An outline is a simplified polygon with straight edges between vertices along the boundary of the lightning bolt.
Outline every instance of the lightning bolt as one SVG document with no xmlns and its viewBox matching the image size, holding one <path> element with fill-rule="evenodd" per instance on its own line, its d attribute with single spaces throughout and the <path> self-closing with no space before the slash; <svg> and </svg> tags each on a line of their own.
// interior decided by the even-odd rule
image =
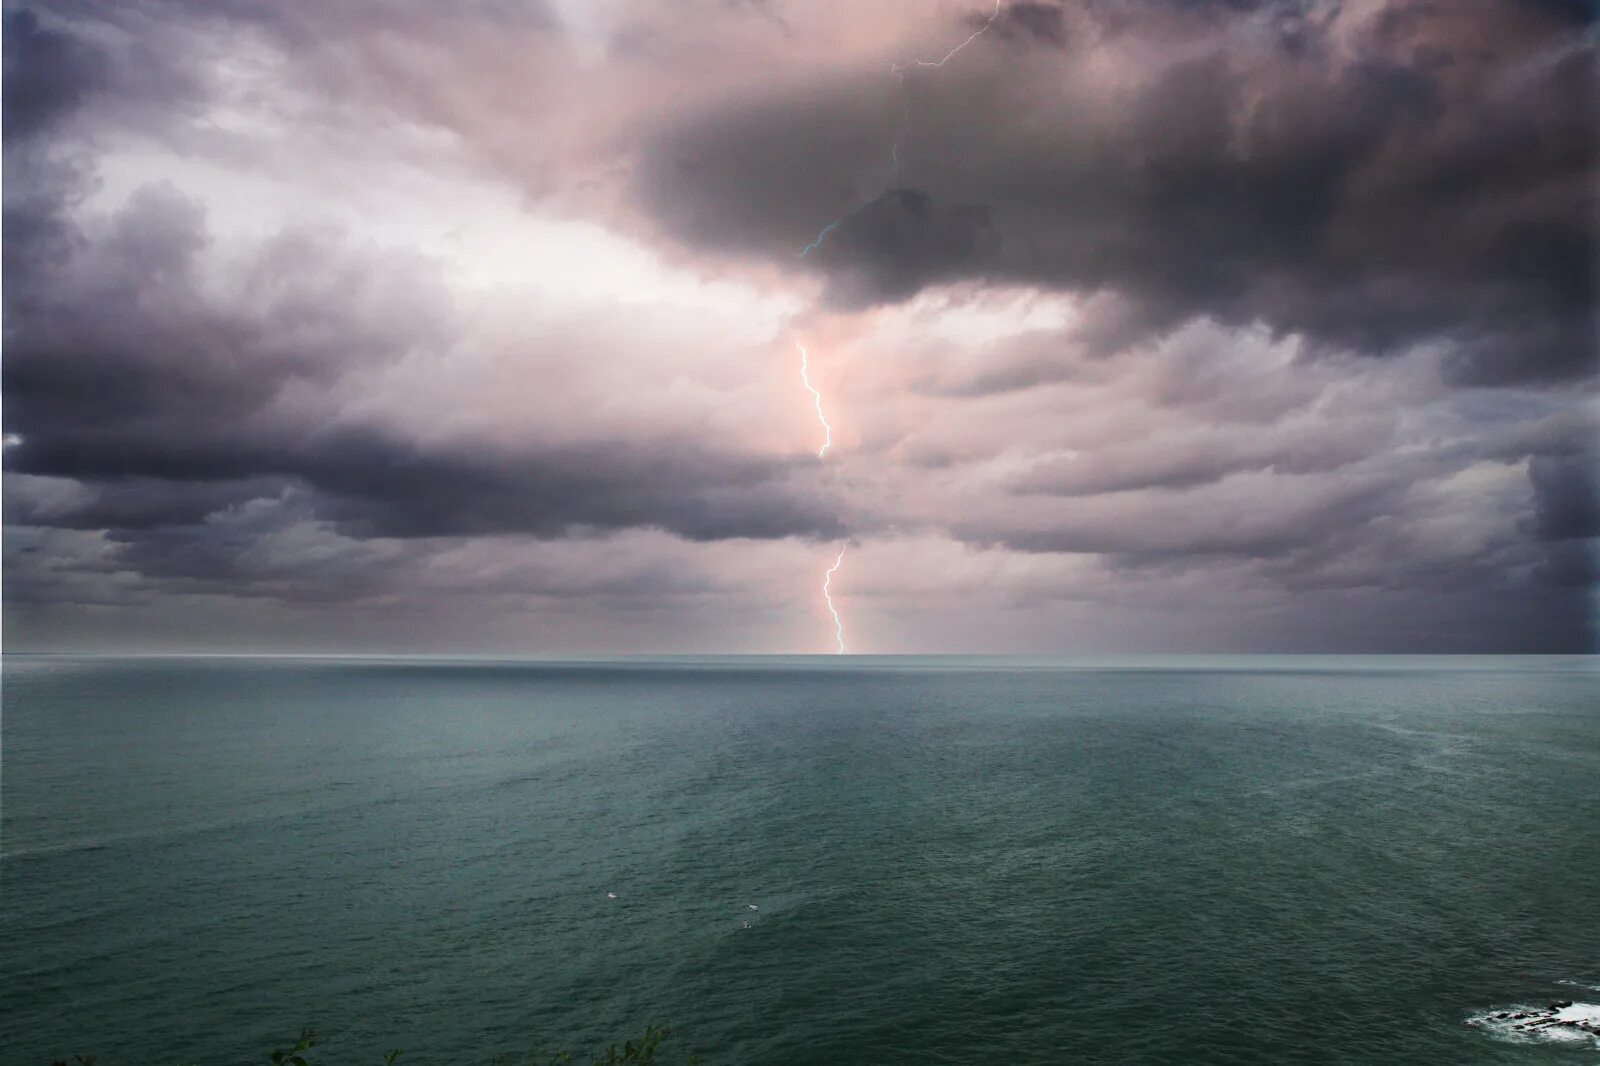
<svg viewBox="0 0 1600 1066">
<path fill-rule="evenodd" d="M 804 257 L 817 248 L 823 243 L 829 233 L 836 228 L 842 223 L 842 218 L 831 222 L 822 228 L 815 239 L 810 243 L 799 253 L 800 257 Z"/>
<path fill-rule="evenodd" d="M 899 78 L 904 86 L 904 72 L 913 67 L 940 68 L 979 37 L 989 30 L 1000 15 L 1004 4 L 1004 0 L 996 0 L 994 10 L 982 26 L 938 60 L 915 59 L 890 64 L 890 74 Z M 909 124 L 909 98 L 905 102 L 902 132 L 896 135 L 891 145 L 892 174 L 897 180 L 900 172 L 899 150 L 901 138 Z M 799 256 L 803 258 L 823 244 L 829 234 L 841 224 L 844 219 L 836 219 L 822 228 L 814 239 L 800 251 Z"/>
<path fill-rule="evenodd" d="M 963 41 L 952 49 L 942 58 L 936 61 L 918 59 L 892 64 L 890 70 L 892 75 L 899 75 L 911 67 L 941 67 L 989 29 L 1000 15 L 1004 0 L 996 0 L 994 11 L 984 25 Z"/>
<path fill-rule="evenodd" d="M 832 443 L 831 436 L 831 427 L 823 414 L 821 393 L 811 384 L 808 371 L 808 353 L 803 346 L 796 342 L 796 346 L 802 356 L 800 367 L 801 376 L 804 386 L 813 396 L 818 419 L 825 431 L 825 441 L 817 452 L 819 459 L 823 458 Z"/>
<path fill-rule="evenodd" d="M 988 31 L 1001 14 L 1005 0 L 996 0 L 993 12 L 983 25 L 937 60 L 915 59 L 891 64 L 890 74 L 899 78 L 903 89 L 905 83 L 904 72 L 913 67 L 941 68 L 974 41 Z M 817 454 L 822 460 L 832 443 L 831 427 L 824 416 L 821 393 L 811 384 L 808 369 L 808 354 L 804 346 L 796 342 L 801 358 L 800 372 L 804 386 L 813 397 L 817 416 L 825 431 L 825 440 Z M 834 622 L 838 654 L 846 654 L 843 622 L 831 596 L 831 579 L 842 565 L 845 549 L 841 548 L 832 566 L 826 571 L 822 588 L 823 597 Z M 900 166 L 899 153 L 900 142 L 909 125 L 909 98 L 905 98 L 903 109 L 903 127 L 891 143 L 892 173 L 898 178 Z M 842 224 L 843 219 L 836 219 L 823 227 L 814 239 L 798 253 L 803 258 L 821 246 L 831 232 Z"/>
<path fill-rule="evenodd" d="M 841 549 L 834 564 L 826 572 L 822 590 L 826 604 L 835 623 L 838 650 L 837 654 L 845 654 L 844 630 L 842 620 L 833 602 L 830 590 L 831 578 L 840 568 L 846 549 Z"/>
<path fill-rule="evenodd" d="M 800 371 L 803 384 L 813 397 L 817 416 L 825 431 L 825 440 L 817 453 L 820 461 L 832 443 L 831 428 L 823 413 L 821 393 L 810 382 L 808 364 L 808 351 L 797 341 L 796 346 L 801 355 Z M 844 631 L 841 617 L 833 602 L 830 591 L 832 577 L 841 565 L 846 550 L 841 549 L 832 567 L 826 572 L 822 590 L 825 602 L 835 624 L 835 635 L 838 646 L 838 654 L 845 655 Z"/>
</svg>

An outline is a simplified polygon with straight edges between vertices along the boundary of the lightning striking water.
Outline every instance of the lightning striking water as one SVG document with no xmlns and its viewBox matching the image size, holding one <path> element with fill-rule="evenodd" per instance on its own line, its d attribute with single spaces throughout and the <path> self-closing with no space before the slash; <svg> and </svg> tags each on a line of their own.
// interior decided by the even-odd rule
<svg viewBox="0 0 1600 1066">
<path fill-rule="evenodd" d="M 942 67 L 952 58 L 988 30 L 999 16 L 1004 0 L 996 0 L 994 11 L 984 25 L 963 41 L 952 49 L 942 58 L 936 61 L 916 59 L 893 64 L 890 69 L 891 74 L 898 75 L 910 67 Z"/>
<path fill-rule="evenodd" d="M 823 413 L 821 393 L 810 382 L 808 364 L 808 351 L 797 341 L 796 346 L 801 355 L 800 371 L 803 384 L 813 397 L 817 416 L 825 431 L 825 440 L 817 453 L 820 461 L 832 443 L 831 428 Z M 842 563 L 844 549 L 841 549 L 835 563 L 826 573 L 823 585 L 823 595 L 830 613 L 834 619 L 839 654 L 844 654 L 845 650 L 842 619 L 831 598 L 830 589 L 831 579 Z"/>
<path fill-rule="evenodd" d="M 832 600 L 830 591 L 831 579 L 840 567 L 845 553 L 845 549 L 841 549 L 834 564 L 826 571 L 823 587 L 823 593 L 825 601 L 835 623 L 838 650 L 837 654 L 845 654 L 844 630 L 842 620 Z"/>
<path fill-rule="evenodd" d="M 831 427 L 823 414 L 821 393 L 811 384 L 808 371 L 808 353 L 803 346 L 796 342 L 796 346 L 802 356 L 800 370 L 803 384 L 813 397 L 818 419 L 825 431 L 825 441 L 817 452 L 819 459 L 824 457 L 826 452 L 832 444 L 831 433 Z"/>
<path fill-rule="evenodd" d="M 1005 0 L 996 0 L 993 12 L 983 25 L 937 60 L 915 59 L 891 64 L 890 74 L 899 78 L 904 90 L 904 72 L 913 67 L 940 68 L 993 26 L 1001 13 Z M 808 369 L 808 354 L 804 346 L 796 342 L 801 358 L 800 370 L 803 384 L 813 397 L 817 416 L 825 431 L 825 441 L 817 452 L 819 459 L 823 458 L 832 443 L 831 427 L 824 416 L 821 393 L 811 384 Z M 845 550 L 841 549 L 833 565 L 826 572 L 822 590 L 826 604 L 835 624 L 835 635 L 839 654 L 845 654 L 844 629 L 842 619 L 831 597 L 831 580 L 842 564 Z M 891 144 L 891 163 L 893 176 L 898 180 L 900 167 L 899 151 L 901 139 L 909 129 L 909 98 L 903 104 L 903 126 Z M 830 233 L 842 224 L 843 218 L 827 223 L 799 253 L 802 258 L 822 245 Z"/>
</svg>

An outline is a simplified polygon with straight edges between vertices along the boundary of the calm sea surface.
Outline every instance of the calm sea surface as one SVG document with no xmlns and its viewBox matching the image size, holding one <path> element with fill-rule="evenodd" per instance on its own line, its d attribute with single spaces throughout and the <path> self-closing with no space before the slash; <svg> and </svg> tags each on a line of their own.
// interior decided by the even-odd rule
<svg viewBox="0 0 1600 1066">
<path fill-rule="evenodd" d="M 969 659 L 717 659 L 558 664 L 332 659 L 82 659 L 5 657 L 0 853 L 0 1062 L 46 1066 L 53 1058 L 95 1052 L 101 1065 L 258 1062 L 308 1024 L 325 1037 L 322 1062 L 370 1063 L 398 1045 L 411 1063 L 476 1062 L 546 1043 L 582 1047 L 663 1022 L 713 1066 L 910 1063 L 1598 1063 L 1600 1041 L 1572 1025 L 1530 1035 L 1488 1015 L 1573 1000 L 1560 1018 L 1600 1016 L 1600 673 L 1594 659 L 1158 659 L 1118 662 Z"/>
</svg>

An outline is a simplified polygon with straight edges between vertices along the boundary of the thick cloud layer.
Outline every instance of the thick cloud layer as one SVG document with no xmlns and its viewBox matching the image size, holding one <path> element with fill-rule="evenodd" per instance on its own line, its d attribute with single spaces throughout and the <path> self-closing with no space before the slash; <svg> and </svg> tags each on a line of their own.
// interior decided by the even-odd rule
<svg viewBox="0 0 1600 1066">
<path fill-rule="evenodd" d="M 5 607 L 12 646 L 505 651 L 826 650 L 832 632 L 817 595 L 822 570 L 849 544 L 835 584 L 856 650 L 1591 650 L 1600 534 L 1596 407 L 1595 22 L 1583 3 L 1416 0 L 1046 3 L 727 4 L 694 5 L 72 4 L 7 8 L 5 46 Z M 815 400 L 799 381 L 796 342 L 805 342 L 834 445 L 822 460 Z"/>
<path fill-rule="evenodd" d="M 81 528 L 118 513 L 140 526 L 160 525 L 165 506 L 174 522 L 229 495 L 222 486 L 294 482 L 315 490 L 321 511 L 360 536 L 480 535 L 518 532 L 555 537 L 575 528 L 659 527 L 692 539 L 837 535 L 841 528 L 827 503 L 789 484 L 787 461 L 709 448 L 687 430 L 653 441 L 581 440 L 424 442 L 400 427 L 364 420 L 326 398 L 342 379 L 362 370 L 452 347 L 463 329 L 439 281 L 422 264 L 401 259 L 368 261 L 313 233 L 285 233 L 261 245 L 231 287 L 206 278 L 199 257 L 208 240 L 199 207 L 168 189 L 146 187 L 94 231 L 71 233 L 72 254 L 54 260 L 22 237 L 7 248 L 21 266 L 8 292 L 6 386 L 8 430 L 22 437 L 11 469 L 90 485 L 79 507 L 57 507 L 51 522 Z M 64 222 L 43 227 L 55 242 Z M 29 506 L 22 502 L 16 518 L 29 521 Z"/>
<path fill-rule="evenodd" d="M 1199 316 L 1304 335 L 1331 347 L 1385 356 L 1430 343 L 1448 347 L 1452 374 L 1470 383 L 1560 379 L 1592 372 L 1595 357 L 1596 93 L 1592 19 L 1573 5 L 1396 1 L 1388 4 L 1222 6 L 1161 3 L 1008 7 L 997 26 L 945 66 L 874 79 L 865 69 L 843 84 L 831 70 L 810 84 L 796 79 L 685 117 L 652 145 L 640 174 L 640 194 L 671 232 L 696 242 L 785 259 L 826 218 L 841 215 L 875 233 L 885 200 L 870 191 L 892 181 L 918 189 L 915 236 L 858 240 L 845 254 L 808 260 L 834 280 L 838 302 L 895 301 L 952 276 L 1119 293 L 1149 331 Z M 998 254 L 976 255 L 928 205 L 972 204 Z"/>
</svg>

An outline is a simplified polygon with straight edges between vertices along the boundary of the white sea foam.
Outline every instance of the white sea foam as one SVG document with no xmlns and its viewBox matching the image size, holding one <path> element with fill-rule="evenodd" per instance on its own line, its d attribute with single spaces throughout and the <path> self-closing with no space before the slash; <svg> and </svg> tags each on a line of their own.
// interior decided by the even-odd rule
<svg viewBox="0 0 1600 1066">
<path fill-rule="evenodd" d="M 1600 1004 L 1575 1002 L 1568 1006 L 1553 1010 L 1549 1005 L 1519 1005 L 1492 1009 L 1468 1018 L 1467 1024 L 1480 1027 L 1499 1039 L 1523 1042 L 1547 1042 L 1582 1043 L 1600 1046 Z"/>
</svg>

